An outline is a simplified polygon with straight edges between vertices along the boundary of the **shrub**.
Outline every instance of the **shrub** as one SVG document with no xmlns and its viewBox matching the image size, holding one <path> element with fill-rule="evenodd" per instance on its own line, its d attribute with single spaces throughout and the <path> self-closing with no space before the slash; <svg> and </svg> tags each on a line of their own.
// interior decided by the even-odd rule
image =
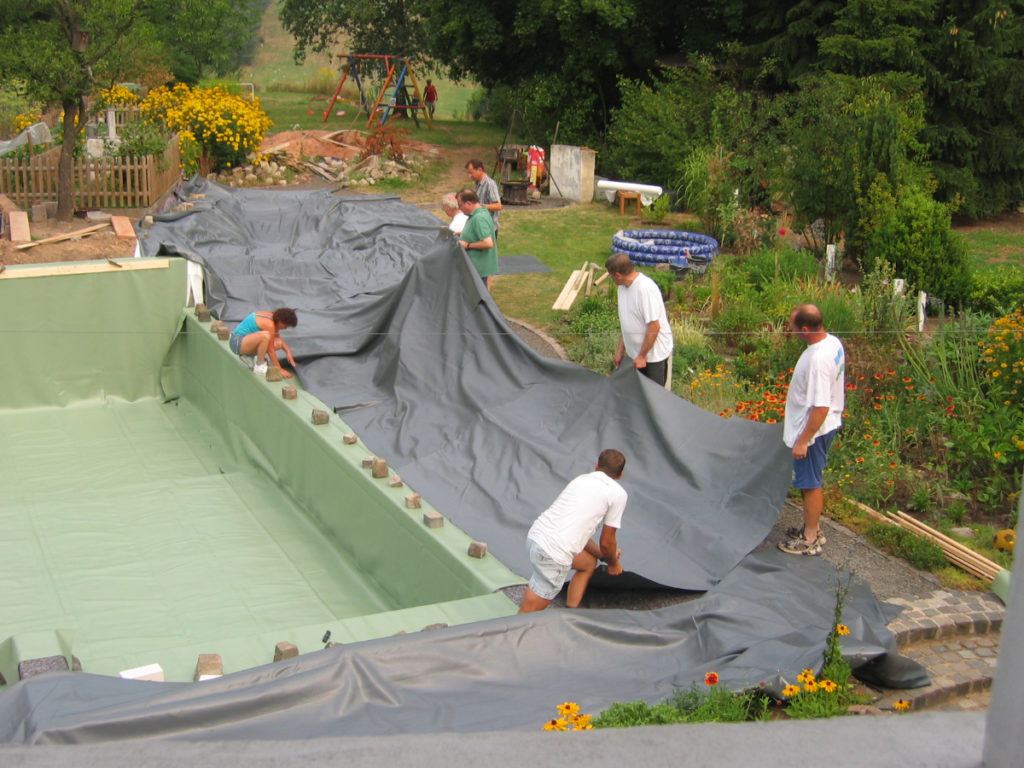
<svg viewBox="0 0 1024 768">
<path fill-rule="evenodd" d="M 271 124 L 265 112 L 260 108 L 258 99 L 251 101 L 232 94 L 220 86 L 192 89 L 180 82 L 173 89 L 159 88 L 151 92 L 140 104 L 143 114 L 153 120 L 161 121 L 170 130 L 177 131 L 182 142 L 194 144 L 198 149 L 197 170 L 202 175 L 228 167 L 244 164 L 247 154 L 258 148 Z M 182 156 L 188 157 L 189 153 L 185 151 Z"/>
<path fill-rule="evenodd" d="M 743 258 L 741 263 L 751 283 L 756 287 L 761 287 L 773 280 L 792 281 L 796 280 L 809 281 L 818 277 L 821 271 L 816 256 L 810 250 L 796 250 L 786 246 L 771 248 L 763 248 L 753 252 Z"/>
<path fill-rule="evenodd" d="M 871 271 L 878 262 L 885 260 L 892 265 L 897 275 L 905 278 L 910 286 L 937 296 L 949 305 L 963 306 L 967 301 L 971 278 L 966 245 L 961 237 L 952 231 L 949 208 L 933 199 L 927 191 L 919 187 L 903 187 L 894 191 L 885 179 L 879 179 L 872 184 L 861 207 L 861 217 L 855 246 L 865 270 Z"/>
<path fill-rule="evenodd" d="M 967 305 L 973 311 L 996 315 L 1010 313 L 1014 308 L 1024 305 L 1024 273 L 1017 267 L 1004 266 L 992 271 L 977 271 L 972 274 Z"/>
</svg>

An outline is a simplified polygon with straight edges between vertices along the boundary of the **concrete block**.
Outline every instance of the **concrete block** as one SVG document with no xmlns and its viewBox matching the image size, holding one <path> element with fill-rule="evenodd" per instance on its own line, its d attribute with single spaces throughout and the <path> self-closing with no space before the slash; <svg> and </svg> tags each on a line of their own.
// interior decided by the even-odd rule
<svg viewBox="0 0 1024 768">
<path fill-rule="evenodd" d="M 68 671 L 69 667 L 66 658 L 62 655 L 58 655 L 43 657 L 23 661 L 19 662 L 18 667 L 19 678 L 23 680 L 30 677 L 51 672 L 59 672 Z"/>
<path fill-rule="evenodd" d="M 373 478 L 380 479 L 388 477 L 389 472 L 386 460 L 378 457 L 374 459 L 371 465 L 371 474 Z"/>
<path fill-rule="evenodd" d="M 486 556 L 487 552 L 487 544 L 484 542 L 472 541 L 469 546 L 468 551 L 469 556 L 476 558 L 482 558 Z"/>
<path fill-rule="evenodd" d="M 435 510 L 425 510 L 423 513 L 423 524 L 429 528 L 441 528 L 444 524 L 444 519 L 443 515 Z"/>
<path fill-rule="evenodd" d="M 282 397 L 287 400 L 292 400 L 297 398 L 297 388 L 293 385 L 285 385 L 282 389 Z"/>
<path fill-rule="evenodd" d="M 413 493 L 405 497 L 405 504 L 408 509 L 417 509 L 421 508 L 421 496 L 417 493 Z"/>
<path fill-rule="evenodd" d="M 154 222 L 154 219 L 152 215 L 145 215 L 141 221 L 141 225 L 143 228 L 147 228 L 151 227 Z"/>
<path fill-rule="evenodd" d="M 43 203 L 46 208 L 48 218 L 55 218 L 57 214 L 58 204 L 56 200 L 51 201 L 47 201 Z"/>
<path fill-rule="evenodd" d="M 292 643 L 285 641 L 281 641 L 275 645 L 274 661 L 276 662 L 290 658 L 297 657 L 299 653 L 297 646 Z"/>
<path fill-rule="evenodd" d="M 195 317 L 201 322 L 212 322 L 212 316 L 207 306 L 203 303 L 197 303 L 195 306 Z"/>
<path fill-rule="evenodd" d="M 362 468 L 368 469 L 372 468 L 374 460 L 377 458 L 373 456 L 367 456 L 362 459 Z"/>
<path fill-rule="evenodd" d="M 31 220 L 34 222 L 39 222 L 47 220 L 47 210 L 45 204 L 40 203 L 38 204 L 33 204 L 31 208 Z"/>
<path fill-rule="evenodd" d="M 394 488 L 403 487 L 403 481 L 399 475 L 395 474 L 389 480 L 389 486 Z"/>
<path fill-rule="evenodd" d="M 220 319 L 214 319 L 210 327 L 210 331 L 213 333 L 218 333 L 222 329 L 226 329 L 227 327 Z"/>
<path fill-rule="evenodd" d="M 223 661 L 220 654 L 199 654 L 193 680 L 197 682 L 218 677 L 223 676 Z"/>
<path fill-rule="evenodd" d="M 344 435 L 342 439 L 344 444 L 349 445 L 356 444 L 358 441 L 357 435 L 350 433 Z"/>
<path fill-rule="evenodd" d="M 143 680 L 160 682 L 164 682 L 164 672 L 161 666 L 156 663 L 125 670 L 119 672 L 119 677 L 124 679 Z"/>
<path fill-rule="evenodd" d="M 269 365 L 265 375 L 266 380 L 271 382 L 282 381 L 284 378 L 282 370 L 278 367 L 274 365 Z M 326 414 L 323 423 L 327 423 Z M 317 423 L 314 416 L 314 423 Z"/>
<path fill-rule="evenodd" d="M 329 416 L 328 412 L 320 409 L 313 409 L 311 419 L 313 424 L 318 425 L 326 425 L 329 421 Z"/>
<path fill-rule="evenodd" d="M 424 626 L 421 631 L 427 631 L 440 629 L 449 627 L 448 623 L 440 622 L 438 623 L 434 623 Z"/>
<path fill-rule="evenodd" d="M 215 330 L 219 340 L 224 341 L 228 341 L 232 332 L 226 327 L 221 327 Z"/>
</svg>

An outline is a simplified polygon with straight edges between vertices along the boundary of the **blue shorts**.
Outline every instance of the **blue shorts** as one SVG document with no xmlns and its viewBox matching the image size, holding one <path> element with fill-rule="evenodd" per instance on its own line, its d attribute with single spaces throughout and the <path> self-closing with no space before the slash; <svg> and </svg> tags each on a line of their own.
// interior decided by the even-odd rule
<svg viewBox="0 0 1024 768">
<path fill-rule="evenodd" d="M 232 352 L 236 354 L 241 354 L 241 344 L 244 337 L 240 334 L 232 333 L 229 338 L 229 347 Z"/>
<path fill-rule="evenodd" d="M 530 589 L 541 598 L 550 601 L 560 592 L 568 574 L 571 569 L 571 565 L 562 565 L 553 561 L 534 541 L 527 539 L 527 546 L 533 570 L 529 583 Z"/>
<path fill-rule="evenodd" d="M 822 487 L 824 470 L 827 462 L 828 451 L 838 431 L 838 428 L 828 433 L 818 436 L 808 448 L 806 458 L 793 460 L 793 484 L 796 489 L 803 490 L 817 489 Z"/>
</svg>

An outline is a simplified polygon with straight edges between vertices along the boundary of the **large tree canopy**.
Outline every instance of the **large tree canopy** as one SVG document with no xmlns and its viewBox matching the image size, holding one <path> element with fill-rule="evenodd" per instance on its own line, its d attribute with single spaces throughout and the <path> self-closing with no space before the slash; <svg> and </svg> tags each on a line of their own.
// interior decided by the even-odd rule
<svg viewBox="0 0 1024 768">
<path fill-rule="evenodd" d="M 74 203 L 72 169 L 73 151 L 84 123 L 85 99 L 100 78 L 109 77 L 110 72 L 126 60 L 123 53 L 151 45 L 151 31 L 138 12 L 144 0 L 0 0 L 0 84 L 13 84 L 42 104 L 59 103 L 64 110 L 64 127 L 62 148 L 58 169 L 58 216 L 65 220 L 72 216 Z"/>
</svg>

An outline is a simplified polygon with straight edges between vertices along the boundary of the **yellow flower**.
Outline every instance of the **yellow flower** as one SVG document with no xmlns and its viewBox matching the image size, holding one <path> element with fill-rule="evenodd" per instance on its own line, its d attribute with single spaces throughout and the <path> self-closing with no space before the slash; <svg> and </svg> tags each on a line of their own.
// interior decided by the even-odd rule
<svg viewBox="0 0 1024 768">
<path fill-rule="evenodd" d="M 572 715 L 570 719 L 575 730 L 589 730 L 594 728 L 591 723 L 592 715 L 582 714 Z"/>
<path fill-rule="evenodd" d="M 816 679 L 815 675 L 811 669 L 804 669 L 797 677 L 798 682 L 803 683 L 813 683 Z"/>
<path fill-rule="evenodd" d="M 575 715 L 580 712 L 580 708 L 578 704 L 574 702 L 565 702 L 558 706 L 557 709 L 558 713 L 563 716 L 571 715 Z"/>
<path fill-rule="evenodd" d="M 850 630 L 848 626 L 844 624 L 837 624 L 835 629 L 837 634 L 841 636 L 845 636 L 850 634 Z"/>
<path fill-rule="evenodd" d="M 786 685 L 782 691 L 782 695 L 787 698 L 791 698 L 800 694 L 801 692 L 801 688 L 795 685 Z"/>
<path fill-rule="evenodd" d="M 893 703 L 893 709 L 898 712 L 905 712 L 909 710 L 911 706 L 911 702 L 904 699 L 900 699 Z"/>
<path fill-rule="evenodd" d="M 562 718 L 553 719 L 544 724 L 543 729 L 546 731 L 568 731 L 568 725 L 566 720 Z"/>
<path fill-rule="evenodd" d="M 827 693 L 831 693 L 835 692 L 838 688 L 838 686 L 835 682 L 828 679 L 822 679 L 818 684 L 821 689 Z"/>
</svg>

